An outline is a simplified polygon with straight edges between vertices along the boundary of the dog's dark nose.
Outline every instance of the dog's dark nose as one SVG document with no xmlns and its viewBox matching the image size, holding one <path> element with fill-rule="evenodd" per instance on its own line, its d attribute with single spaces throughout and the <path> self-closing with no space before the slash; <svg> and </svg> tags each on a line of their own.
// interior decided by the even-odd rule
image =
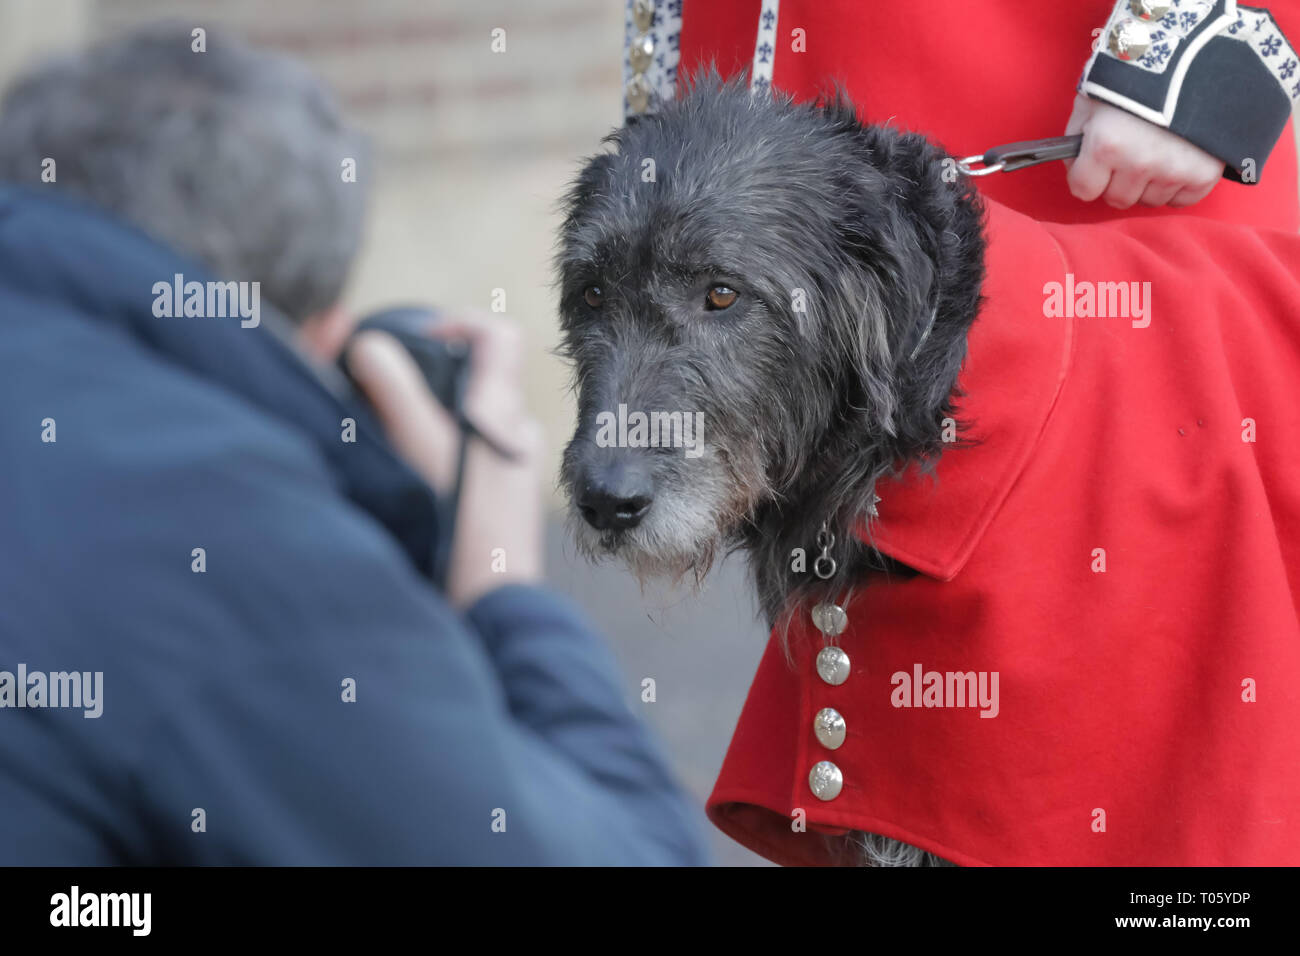
<svg viewBox="0 0 1300 956">
<path fill-rule="evenodd" d="M 649 510 L 653 500 L 653 488 L 649 475 L 640 468 L 621 463 L 594 470 L 588 473 L 577 503 L 585 520 L 597 530 L 622 530 L 637 526 Z"/>
</svg>

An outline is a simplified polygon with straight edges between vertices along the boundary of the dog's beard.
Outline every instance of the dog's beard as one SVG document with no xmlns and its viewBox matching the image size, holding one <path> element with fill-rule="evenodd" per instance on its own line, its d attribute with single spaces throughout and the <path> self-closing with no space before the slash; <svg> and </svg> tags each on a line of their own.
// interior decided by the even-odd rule
<svg viewBox="0 0 1300 956">
<path fill-rule="evenodd" d="M 738 468 L 735 457 L 714 448 L 700 458 L 677 463 L 672 470 L 659 476 L 654 502 L 647 516 L 635 527 L 618 530 L 597 530 L 583 519 L 571 495 L 568 523 L 579 552 L 592 560 L 612 559 L 623 563 L 643 585 L 658 578 L 676 584 L 688 580 L 697 585 L 709 571 L 717 557 L 737 544 L 740 533 L 767 487 L 755 455 L 747 456 L 747 466 Z"/>
</svg>

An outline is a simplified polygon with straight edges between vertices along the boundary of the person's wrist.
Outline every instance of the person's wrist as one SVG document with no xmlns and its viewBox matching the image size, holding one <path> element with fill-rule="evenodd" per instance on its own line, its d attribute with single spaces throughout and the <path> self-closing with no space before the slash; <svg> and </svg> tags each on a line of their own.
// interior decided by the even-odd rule
<svg viewBox="0 0 1300 956">
<path fill-rule="evenodd" d="M 535 586 L 542 584 L 543 578 L 540 560 L 531 563 L 524 557 L 521 567 L 509 566 L 507 570 L 486 572 L 470 570 L 479 563 L 487 565 L 492 559 L 482 562 L 478 561 L 476 555 L 468 555 L 464 562 L 470 569 L 453 567 L 448 583 L 448 597 L 453 606 L 464 609 L 471 607 L 484 597 L 506 586 L 517 585 Z"/>
<path fill-rule="evenodd" d="M 538 476 L 542 432 L 531 420 L 517 421 L 510 442 L 513 457 L 506 460 L 481 441 L 471 440 L 466 459 L 465 474 L 448 583 L 448 597 L 456 607 L 465 607 L 487 592 L 508 583 L 539 584 L 543 576 L 541 491 Z"/>
</svg>

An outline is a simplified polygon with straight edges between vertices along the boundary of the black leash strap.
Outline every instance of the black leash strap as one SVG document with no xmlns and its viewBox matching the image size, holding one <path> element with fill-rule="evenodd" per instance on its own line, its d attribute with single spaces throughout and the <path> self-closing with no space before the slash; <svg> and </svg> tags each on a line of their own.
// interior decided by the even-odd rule
<svg viewBox="0 0 1300 956">
<path fill-rule="evenodd" d="M 957 161 L 958 168 L 967 176 L 981 176 L 999 172 L 1011 172 L 1049 161 L 1069 159 L 1078 156 L 1081 146 L 1083 134 L 1076 134 L 1007 144 L 994 147 L 982 154 L 966 157 Z"/>
</svg>

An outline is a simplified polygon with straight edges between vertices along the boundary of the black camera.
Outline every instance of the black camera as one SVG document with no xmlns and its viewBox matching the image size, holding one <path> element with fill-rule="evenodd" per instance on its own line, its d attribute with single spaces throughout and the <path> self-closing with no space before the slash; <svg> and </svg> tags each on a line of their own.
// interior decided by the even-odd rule
<svg viewBox="0 0 1300 956">
<path fill-rule="evenodd" d="M 459 420 L 462 416 L 465 391 L 468 382 L 471 356 L 468 344 L 463 342 L 446 342 L 428 337 L 428 329 L 437 322 L 437 313 L 425 307 L 396 307 L 373 313 L 360 321 L 352 334 L 370 330 L 382 331 L 394 337 L 414 359 L 430 389 L 442 405 Z M 341 367 L 347 372 L 345 361 L 340 360 Z"/>
<path fill-rule="evenodd" d="M 433 394 L 455 419 L 465 439 L 478 432 L 464 415 L 464 399 L 470 373 L 471 350 L 466 342 L 437 340 L 428 336 L 429 328 L 437 323 L 437 313 L 424 307 L 399 307 L 373 313 L 359 321 L 352 335 L 371 330 L 382 331 L 394 337 L 414 359 Z M 435 499 L 439 527 L 432 567 L 433 581 L 445 590 L 457 518 L 459 497 L 464 476 L 466 441 L 462 441 L 458 453 L 453 487 Z M 352 382 L 344 357 L 340 358 L 339 365 Z"/>
</svg>

